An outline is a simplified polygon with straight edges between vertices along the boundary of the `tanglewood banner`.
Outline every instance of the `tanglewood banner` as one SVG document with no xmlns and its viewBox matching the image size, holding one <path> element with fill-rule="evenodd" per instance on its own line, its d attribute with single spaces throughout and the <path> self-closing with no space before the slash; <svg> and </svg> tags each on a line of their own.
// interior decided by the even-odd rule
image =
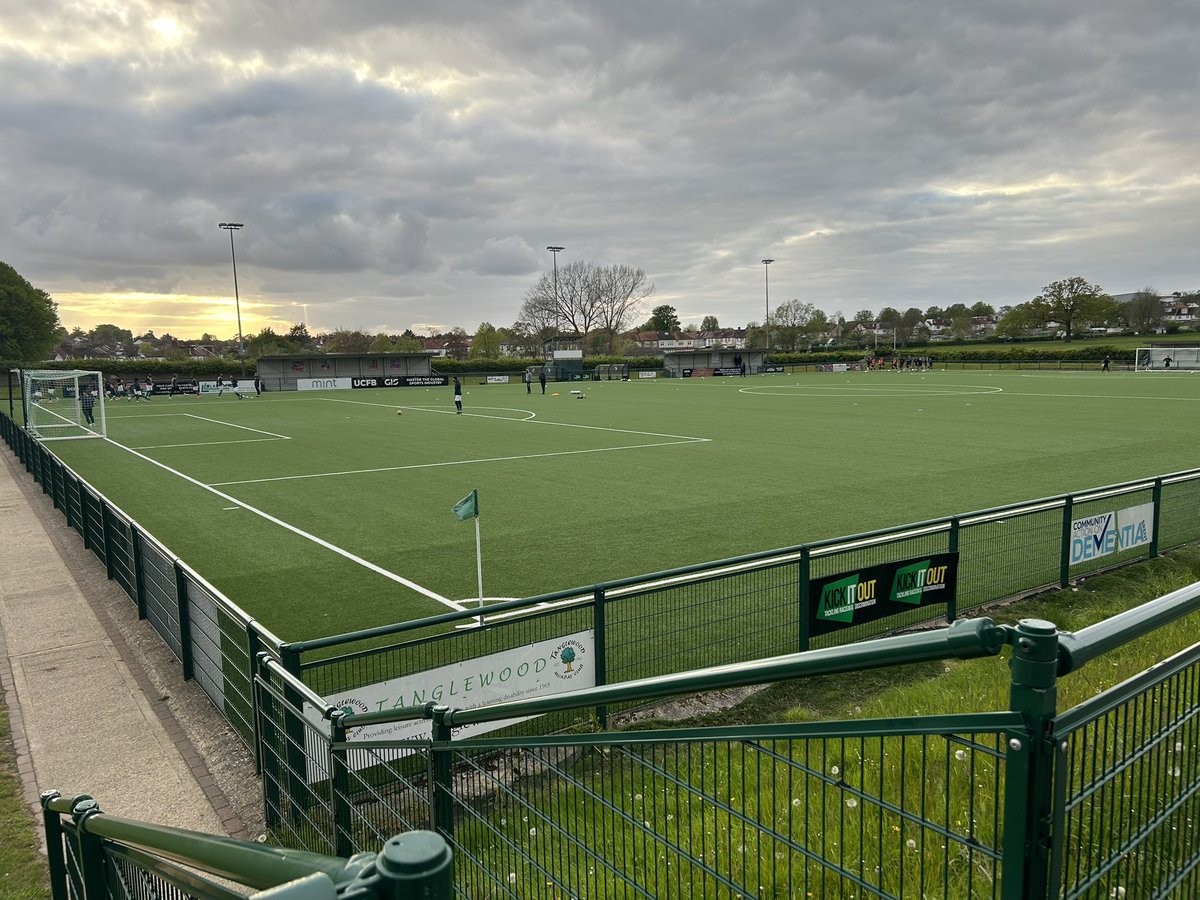
<svg viewBox="0 0 1200 900">
<path fill-rule="evenodd" d="M 884 564 L 810 581 L 809 606 L 810 634 L 814 636 L 830 633 L 848 627 L 882 619 L 917 607 L 948 602 L 955 596 L 958 554 L 954 552 L 936 554 L 909 560 Z"/>
</svg>

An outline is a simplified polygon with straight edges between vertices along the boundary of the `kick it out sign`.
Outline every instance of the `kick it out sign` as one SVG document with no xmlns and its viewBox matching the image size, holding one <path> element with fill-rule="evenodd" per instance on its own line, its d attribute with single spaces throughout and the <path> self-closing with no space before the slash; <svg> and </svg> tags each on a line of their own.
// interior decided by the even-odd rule
<svg viewBox="0 0 1200 900">
<path fill-rule="evenodd" d="M 865 568 L 854 572 L 810 580 L 809 633 L 814 636 L 881 619 L 920 606 L 948 602 L 953 598 L 956 585 L 958 553 L 942 553 L 920 558 Z"/>
<path fill-rule="evenodd" d="M 1114 511 L 1110 511 L 1074 520 L 1071 525 L 1070 562 L 1072 566 L 1115 553 L 1149 544 L 1153 535 L 1153 502 Z"/>
</svg>

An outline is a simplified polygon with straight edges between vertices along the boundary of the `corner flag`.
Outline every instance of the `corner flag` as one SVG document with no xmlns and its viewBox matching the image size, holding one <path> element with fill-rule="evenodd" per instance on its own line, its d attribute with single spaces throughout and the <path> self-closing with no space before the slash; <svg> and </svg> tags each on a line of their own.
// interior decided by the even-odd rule
<svg viewBox="0 0 1200 900">
<path fill-rule="evenodd" d="M 465 521 L 470 518 L 477 518 L 479 515 L 477 489 L 472 491 L 470 495 L 461 500 L 453 507 L 452 512 L 457 516 L 460 521 Z"/>
</svg>

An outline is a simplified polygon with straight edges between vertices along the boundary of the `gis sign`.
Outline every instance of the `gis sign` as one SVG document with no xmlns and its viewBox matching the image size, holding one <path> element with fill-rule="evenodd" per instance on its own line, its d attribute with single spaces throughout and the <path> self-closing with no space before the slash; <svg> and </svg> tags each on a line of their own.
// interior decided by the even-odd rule
<svg viewBox="0 0 1200 900">
<path fill-rule="evenodd" d="M 932 554 L 926 557 L 865 568 L 852 573 L 811 580 L 809 612 L 810 635 L 815 636 L 832 632 L 843 628 L 878 620 L 920 606 L 949 602 L 955 595 L 958 553 Z"/>
</svg>

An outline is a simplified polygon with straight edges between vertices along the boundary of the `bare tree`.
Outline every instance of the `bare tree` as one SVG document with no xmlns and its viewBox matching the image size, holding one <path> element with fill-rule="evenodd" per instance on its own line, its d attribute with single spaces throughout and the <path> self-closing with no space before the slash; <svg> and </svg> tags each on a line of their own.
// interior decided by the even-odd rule
<svg viewBox="0 0 1200 900">
<path fill-rule="evenodd" d="M 598 310 L 598 326 L 606 333 L 608 353 L 614 352 L 616 337 L 630 326 L 638 315 L 642 303 L 654 293 L 655 287 L 646 283 L 646 273 L 641 269 L 623 265 L 614 265 L 598 269 L 595 274 Z"/>
<path fill-rule="evenodd" d="M 1139 333 L 1150 332 L 1161 323 L 1163 315 L 1163 306 L 1156 290 L 1152 286 L 1147 286 L 1134 294 L 1133 298 L 1124 304 L 1123 313 L 1125 319 L 1129 326 Z"/>
</svg>

